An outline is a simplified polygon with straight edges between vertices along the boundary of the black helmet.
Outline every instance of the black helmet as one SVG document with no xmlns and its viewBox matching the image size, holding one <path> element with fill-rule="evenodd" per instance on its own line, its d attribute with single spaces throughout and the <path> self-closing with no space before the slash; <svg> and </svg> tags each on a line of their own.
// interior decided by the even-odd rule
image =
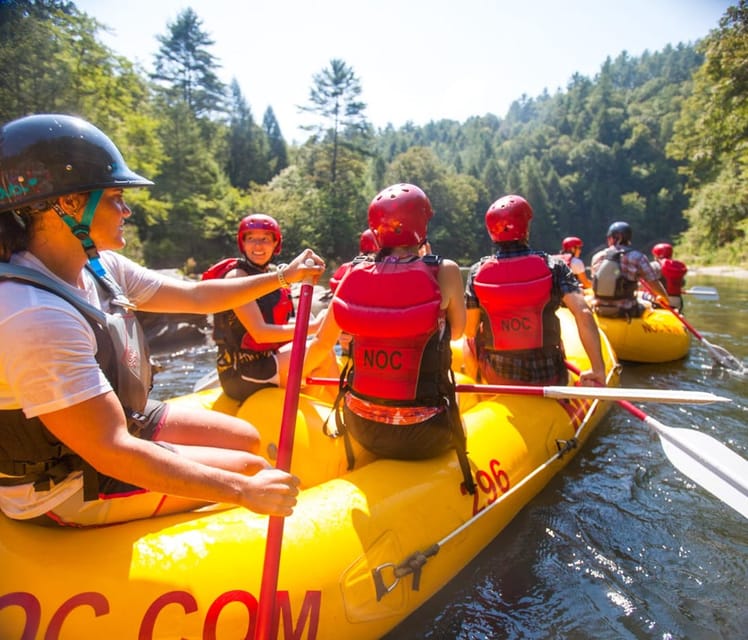
<svg viewBox="0 0 748 640">
<path fill-rule="evenodd" d="M 632 237 L 632 231 L 630 226 L 628 223 L 621 221 L 613 222 L 608 229 L 606 237 L 609 238 L 613 238 L 617 244 L 630 244 Z"/>
<path fill-rule="evenodd" d="M 84 192 L 113 187 L 121 188 L 151 186 L 152 182 L 130 170 L 116 146 L 105 134 L 93 125 L 77 117 L 57 114 L 43 114 L 23 117 L 3 125 L 0 131 L 0 212 L 15 209 L 70 193 Z"/>
</svg>

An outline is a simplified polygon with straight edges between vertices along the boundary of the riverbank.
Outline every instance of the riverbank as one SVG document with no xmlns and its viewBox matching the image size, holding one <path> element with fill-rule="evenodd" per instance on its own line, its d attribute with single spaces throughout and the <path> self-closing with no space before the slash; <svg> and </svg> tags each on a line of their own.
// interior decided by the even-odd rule
<svg viewBox="0 0 748 640">
<path fill-rule="evenodd" d="M 748 279 L 748 268 L 746 268 L 735 266 L 705 266 L 693 267 L 689 265 L 688 268 L 688 276 L 707 275 L 739 278 L 744 279 Z"/>
</svg>

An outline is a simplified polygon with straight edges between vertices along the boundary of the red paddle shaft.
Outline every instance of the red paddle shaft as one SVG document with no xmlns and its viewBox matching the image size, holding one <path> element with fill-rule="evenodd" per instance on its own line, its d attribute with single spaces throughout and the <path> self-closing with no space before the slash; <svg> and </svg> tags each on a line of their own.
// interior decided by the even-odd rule
<svg viewBox="0 0 748 640">
<path fill-rule="evenodd" d="M 278 447 L 276 468 L 290 472 L 295 428 L 299 400 L 299 393 L 302 375 L 313 290 L 312 284 L 305 281 L 301 287 L 291 352 Z M 278 617 L 276 596 L 284 523 L 284 518 L 271 516 L 269 520 L 264 560 L 262 581 L 254 636 L 255 640 L 270 640 L 276 638 Z"/>
<path fill-rule="evenodd" d="M 695 337 L 701 341 L 704 340 L 697 330 L 676 310 L 665 300 L 659 299 L 658 303 L 672 313 Z M 649 292 L 650 294 L 655 295 L 649 284 L 645 280 L 640 281 Z"/>
</svg>

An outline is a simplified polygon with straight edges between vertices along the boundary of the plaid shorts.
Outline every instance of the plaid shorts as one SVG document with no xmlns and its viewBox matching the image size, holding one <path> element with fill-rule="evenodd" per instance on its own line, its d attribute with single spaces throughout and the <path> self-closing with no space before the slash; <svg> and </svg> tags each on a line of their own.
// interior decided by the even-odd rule
<svg viewBox="0 0 748 640">
<path fill-rule="evenodd" d="M 539 350 L 505 351 L 480 350 L 478 357 L 480 375 L 483 382 L 490 384 L 514 384 L 523 383 L 537 385 L 565 385 L 568 381 L 568 373 L 565 363 L 565 355 L 562 346 Z"/>
</svg>

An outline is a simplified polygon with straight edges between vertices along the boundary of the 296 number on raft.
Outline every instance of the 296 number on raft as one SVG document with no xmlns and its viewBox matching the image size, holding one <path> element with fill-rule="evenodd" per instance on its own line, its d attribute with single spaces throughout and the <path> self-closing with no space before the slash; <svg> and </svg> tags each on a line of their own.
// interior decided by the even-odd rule
<svg viewBox="0 0 748 640">
<path fill-rule="evenodd" d="M 473 515 L 475 515 L 494 502 L 511 488 L 511 483 L 508 475 L 504 470 L 500 468 L 500 462 L 493 458 L 489 463 L 489 470 L 478 469 L 475 473 L 475 479 L 478 490 L 473 497 Z M 463 485 L 461 488 L 463 495 L 467 492 Z M 485 502 L 480 499 L 487 496 Z"/>
</svg>

